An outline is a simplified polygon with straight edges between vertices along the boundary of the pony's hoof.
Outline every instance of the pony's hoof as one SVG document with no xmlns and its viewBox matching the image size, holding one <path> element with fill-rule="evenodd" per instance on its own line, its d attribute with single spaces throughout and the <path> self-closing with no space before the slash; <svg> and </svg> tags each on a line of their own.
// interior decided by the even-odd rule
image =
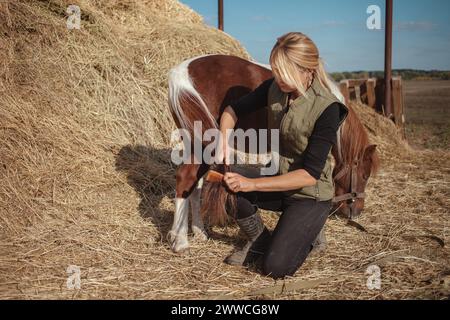
<svg viewBox="0 0 450 320">
<path fill-rule="evenodd" d="M 169 241 L 172 251 L 176 253 L 182 253 L 188 251 L 189 247 L 189 243 L 186 235 L 177 235 L 175 232 L 171 231 L 167 234 L 167 240 Z"/>
<path fill-rule="evenodd" d="M 189 253 L 190 251 L 190 247 L 188 243 L 181 243 L 179 244 L 175 244 L 172 248 L 172 250 L 174 253 L 181 254 Z"/>
<path fill-rule="evenodd" d="M 205 230 L 195 227 L 192 228 L 192 229 L 194 236 L 193 238 L 196 240 L 203 242 L 207 241 L 208 240 L 208 236 Z"/>
</svg>

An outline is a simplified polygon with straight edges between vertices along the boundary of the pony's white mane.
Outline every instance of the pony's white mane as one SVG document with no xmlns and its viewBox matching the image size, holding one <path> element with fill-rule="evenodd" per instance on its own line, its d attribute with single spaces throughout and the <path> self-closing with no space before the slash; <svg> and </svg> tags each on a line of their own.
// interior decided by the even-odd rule
<svg viewBox="0 0 450 320">
<path fill-rule="evenodd" d="M 332 93 L 341 103 L 345 104 L 345 99 L 337 85 L 331 78 L 328 78 L 328 84 L 330 88 Z M 344 122 L 339 128 L 337 132 L 337 146 L 336 144 L 339 160 L 342 160 L 342 155 L 341 140 L 342 138 L 345 125 L 345 120 Z"/>
<path fill-rule="evenodd" d="M 340 161 L 342 161 L 343 157 L 342 156 L 342 138 L 344 130 L 345 124 L 345 120 L 344 122 L 339 128 L 337 132 L 337 143 L 336 145 L 337 149 L 337 153 Z"/>
</svg>

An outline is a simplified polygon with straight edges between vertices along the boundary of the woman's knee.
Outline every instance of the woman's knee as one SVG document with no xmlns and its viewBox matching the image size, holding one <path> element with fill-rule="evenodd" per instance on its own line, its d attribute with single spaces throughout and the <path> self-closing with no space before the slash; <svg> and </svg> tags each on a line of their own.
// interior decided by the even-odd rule
<svg viewBox="0 0 450 320">
<path fill-rule="evenodd" d="M 284 255 L 282 256 L 267 252 L 263 258 L 262 267 L 262 271 L 263 275 L 273 277 L 271 278 L 278 279 L 283 278 L 286 276 L 291 276 L 298 270 L 305 260 L 307 255 L 302 252 L 297 257 L 289 256 Z"/>
<path fill-rule="evenodd" d="M 277 279 L 283 278 L 286 276 L 291 276 L 296 270 L 292 270 L 292 268 L 286 260 L 281 258 L 274 255 L 265 255 L 262 265 L 262 271 L 263 275 L 271 277 Z"/>
<path fill-rule="evenodd" d="M 285 267 L 277 263 L 273 263 L 272 261 L 264 260 L 263 262 L 262 269 L 262 273 L 264 276 L 268 276 L 277 279 L 285 277 L 287 275 L 287 271 Z"/>
<path fill-rule="evenodd" d="M 257 209 L 256 205 L 255 205 L 246 197 L 238 195 L 236 199 L 237 210 L 236 214 L 236 218 L 238 219 L 242 219 L 250 216 L 256 213 Z"/>
</svg>

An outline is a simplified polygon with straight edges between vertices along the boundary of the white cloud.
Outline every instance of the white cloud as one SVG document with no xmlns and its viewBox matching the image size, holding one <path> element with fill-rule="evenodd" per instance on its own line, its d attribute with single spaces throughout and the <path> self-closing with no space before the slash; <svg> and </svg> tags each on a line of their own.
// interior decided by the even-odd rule
<svg viewBox="0 0 450 320">
<path fill-rule="evenodd" d="M 216 15 L 209 15 L 207 16 L 203 16 L 204 20 L 204 22 L 208 24 L 212 24 L 217 22 L 218 16 Z"/>
<path fill-rule="evenodd" d="M 267 22 L 272 21 L 272 18 L 268 16 L 264 15 L 256 15 L 251 17 L 251 20 L 257 22 Z"/>
<path fill-rule="evenodd" d="M 434 23 L 429 21 L 402 21 L 404 22 L 399 22 L 394 25 L 395 30 L 416 31 L 429 31 L 435 29 L 438 25 Z"/>
<path fill-rule="evenodd" d="M 326 21 L 321 24 L 321 26 L 326 27 L 337 27 L 344 26 L 348 23 L 342 21 L 338 21 L 333 20 L 329 21 Z"/>
</svg>

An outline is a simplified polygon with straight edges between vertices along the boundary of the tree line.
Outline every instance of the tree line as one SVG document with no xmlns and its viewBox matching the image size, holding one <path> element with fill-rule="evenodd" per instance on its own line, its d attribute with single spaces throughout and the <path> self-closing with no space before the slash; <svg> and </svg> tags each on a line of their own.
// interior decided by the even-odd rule
<svg viewBox="0 0 450 320">
<path fill-rule="evenodd" d="M 397 69 L 393 71 L 393 76 L 401 76 L 403 80 L 450 80 L 450 71 L 431 70 L 431 71 L 424 70 L 404 69 Z M 384 78 L 384 71 L 353 71 L 351 72 L 335 72 L 330 74 L 335 81 L 340 81 L 346 79 L 356 79 L 379 78 Z"/>
</svg>

